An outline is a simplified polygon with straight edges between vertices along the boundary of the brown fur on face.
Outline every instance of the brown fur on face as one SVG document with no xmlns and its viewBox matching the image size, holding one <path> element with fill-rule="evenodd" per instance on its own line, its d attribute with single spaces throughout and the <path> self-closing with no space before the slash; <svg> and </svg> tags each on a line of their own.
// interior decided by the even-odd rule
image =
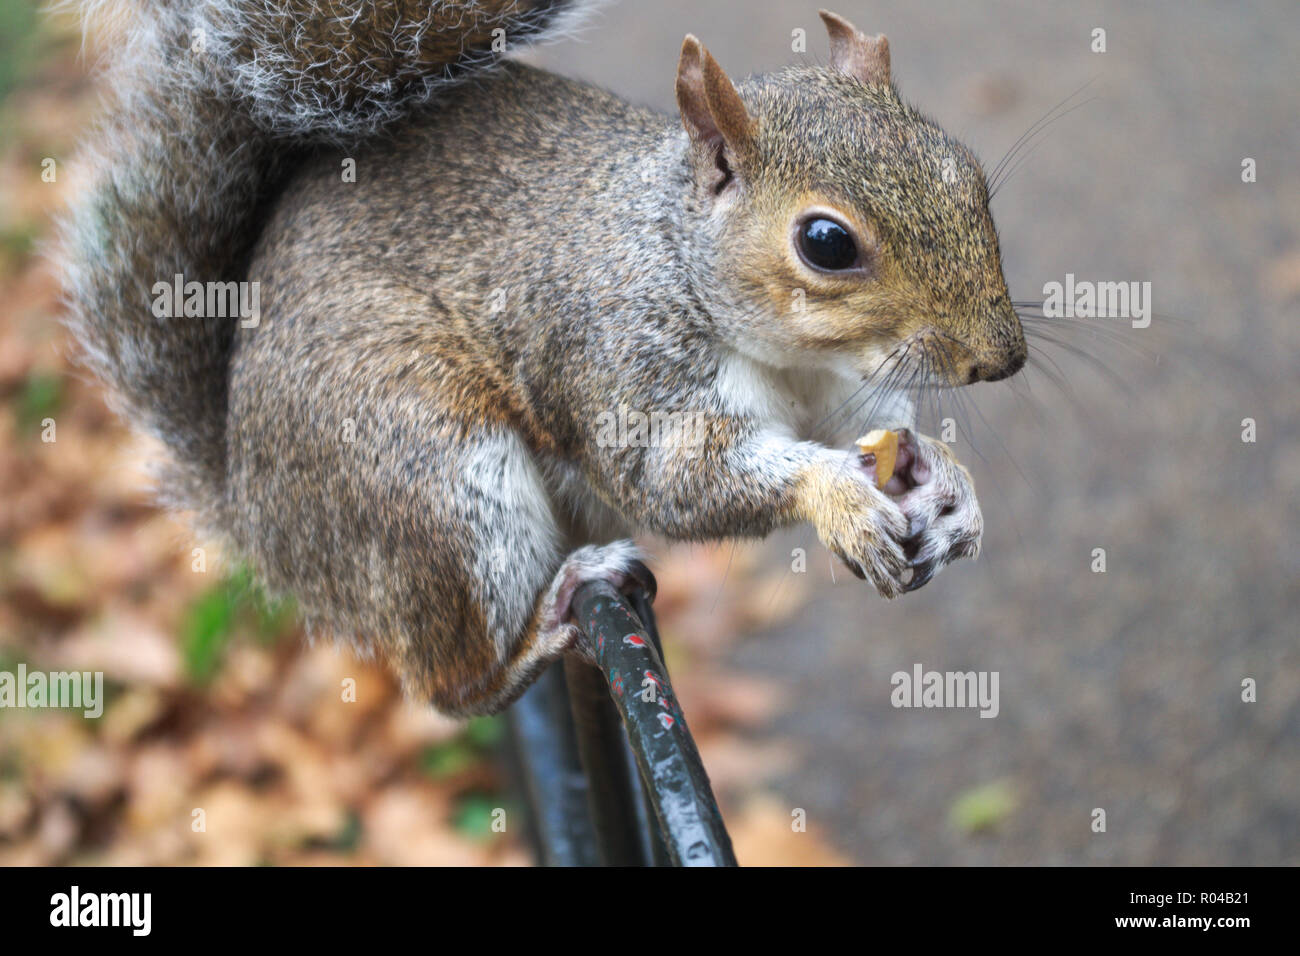
<svg viewBox="0 0 1300 956">
<path fill-rule="evenodd" d="M 718 258 L 739 301 L 769 302 L 772 313 L 754 317 L 752 334 L 771 348 L 788 353 L 844 356 L 867 374 L 881 357 L 905 341 L 929 350 L 932 381 L 955 385 L 1012 374 L 1023 364 L 1027 347 L 1002 274 L 997 234 L 988 209 L 988 191 L 980 165 L 970 150 L 901 100 L 893 86 L 865 83 L 845 73 L 823 69 L 793 68 L 739 85 L 739 91 L 754 120 L 752 144 L 738 160 L 736 197 L 726 208 Z M 865 255 L 864 269 L 841 272 L 818 271 L 803 263 L 793 243 L 797 220 L 812 210 L 827 214 L 849 228 Z"/>
</svg>

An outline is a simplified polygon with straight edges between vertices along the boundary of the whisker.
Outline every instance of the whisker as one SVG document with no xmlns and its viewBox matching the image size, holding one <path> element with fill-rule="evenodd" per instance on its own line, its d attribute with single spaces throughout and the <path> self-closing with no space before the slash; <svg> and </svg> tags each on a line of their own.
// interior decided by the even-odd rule
<svg viewBox="0 0 1300 956">
<path fill-rule="evenodd" d="M 950 387 L 945 390 L 952 394 L 953 413 L 954 421 L 978 457 L 985 461 L 976 441 L 969 414 L 959 388 Z M 944 368 L 945 381 L 955 381 L 957 377 L 955 361 L 950 350 L 939 346 L 936 341 L 935 346 Z M 936 331 L 936 337 L 946 339 L 960 346 L 960 341 L 948 333 Z"/>
<path fill-rule="evenodd" d="M 816 431 L 833 419 L 865 389 L 872 385 L 872 380 L 886 364 L 896 357 L 906 348 L 905 344 L 898 346 L 883 359 L 874 371 L 864 378 L 862 384 L 834 409 L 812 427 Z"/>
<path fill-rule="evenodd" d="M 1122 349 L 1137 357 L 1154 360 L 1160 352 L 1152 348 L 1134 341 L 1132 336 L 1121 330 L 1097 325 L 1082 325 L 1083 320 L 1067 320 L 1018 312 L 1018 315 L 1027 334 L 1041 334 L 1046 330 L 1051 330 L 1052 334 L 1085 336 Z"/>
<path fill-rule="evenodd" d="M 856 419 L 868 402 L 872 405 L 865 418 L 869 422 L 879 410 L 881 402 L 887 397 L 901 390 L 899 386 L 903 375 L 907 374 L 912 364 L 909 360 L 909 351 L 905 348 L 884 380 L 870 392 L 866 398 L 855 407 L 850 417 Z"/>
<path fill-rule="evenodd" d="M 1047 421 L 1042 404 L 1032 392 L 1032 386 L 1027 376 L 1017 375 L 1006 380 L 1008 387 L 1016 398 L 1018 408 L 1027 410 L 1034 416 L 1034 424 L 1039 427 L 1045 426 Z"/>
<path fill-rule="evenodd" d="M 1133 392 L 1131 384 L 1125 380 L 1097 357 L 1078 346 L 1040 332 L 1038 338 L 1055 346 L 1074 356 L 1095 370 L 1110 382 L 1126 394 L 1131 396 Z"/>
<path fill-rule="evenodd" d="M 1014 165 L 1008 168 L 997 182 L 990 187 L 989 194 L 990 200 L 1003 188 L 1024 165 L 1045 139 L 1039 139 Z M 1096 101 L 1099 97 L 1092 97 L 1077 104 L 1055 117 L 1034 134 L 1034 139 L 1044 132 L 1054 123 L 1080 108 Z"/>
<path fill-rule="evenodd" d="M 1019 464 L 1018 460 L 1013 456 L 997 432 L 990 424 L 984 416 L 977 402 L 971 397 L 970 405 L 983 426 L 993 437 L 1004 457 L 1011 462 L 1016 471 L 1027 486 L 1033 487 L 1033 482 Z M 961 400 L 965 404 L 965 397 Z"/>
<path fill-rule="evenodd" d="M 1122 333 L 1100 327 L 1083 327 L 1079 325 L 1067 325 L 1058 320 L 1032 316 L 1020 316 L 1025 335 L 1055 343 L 1066 343 L 1078 346 L 1082 340 L 1091 340 L 1093 344 L 1119 349 L 1139 358 L 1154 360 L 1158 353 L 1152 349 L 1134 342 Z"/>
<path fill-rule="evenodd" d="M 1025 140 L 1049 117 L 1085 89 L 1090 84 L 1095 81 L 1096 76 L 1052 107 L 1036 121 L 1028 127 L 1004 154 L 992 171 L 988 175 L 989 182 L 993 181 Z"/>
<path fill-rule="evenodd" d="M 1053 115 L 1095 82 L 1098 77 L 1093 77 L 1050 109 L 1018 138 L 988 176 L 990 187 L 990 195 L 997 189 L 996 183 L 999 175 L 1015 157 L 1016 153 L 1020 150 L 1043 129 L 1061 117 Z"/>
<path fill-rule="evenodd" d="M 1166 322 L 1188 326 L 1195 326 L 1195 322 L 1192 318 L 1185 316 L 1180 316 L 1169 313 L 1151 312 L 1151 317 Z M 1043 300 L 1011 300 L 1011 305 L 1018 311 L 1024 309 L 1042 312 L 1044 304 Z M 1058 317 L 1048 317 L 1064 321 L 1086 321 L 1080 317 L 1069 318 L 1062 316 Z"/>
<path fill-rule="evenodd" d="M 1065 380 L 1062 372 L 1051 356 L 1032 343 L 1028 343 L 1029 353 L 1028 357 L 1030 366 L 1044 375 L 1057 389 L 1076 411 L 1081 407 L 1076 394 Z"/>
</svg>

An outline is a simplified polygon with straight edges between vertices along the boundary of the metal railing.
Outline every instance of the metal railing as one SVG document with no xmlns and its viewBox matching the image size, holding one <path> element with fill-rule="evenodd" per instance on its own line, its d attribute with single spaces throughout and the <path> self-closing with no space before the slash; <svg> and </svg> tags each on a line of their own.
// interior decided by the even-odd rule
<svg viewBox="0 0 1300 956">
<path fill-rule="evenodd" d="M 575 617 L 596 658 L 597 668 L 573 657 L 551 668 L 508 712 L 516 758 L 527 801 L 535 850 L 541 863 L 559 866 L 736 865 L 731 844 L 697 750 L 669 680 L 650 602 L 641 590 L 627 598 L 605 581 L 582 585 L 574 595 Z"/>
</svg>

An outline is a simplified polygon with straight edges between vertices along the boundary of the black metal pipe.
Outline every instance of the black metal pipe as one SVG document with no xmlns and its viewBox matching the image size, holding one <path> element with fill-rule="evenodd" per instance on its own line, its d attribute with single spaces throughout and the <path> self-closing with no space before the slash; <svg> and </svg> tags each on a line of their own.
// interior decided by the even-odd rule
<svg viewBox="0 0 1300 956">
<path fill-rule="evenodd" d="M 631 770 L 636 777 L 637 812 L 645 845 L 645 855 L 654 867 L 672 866 L 671 856 L 654 812 L 652 798 L 646 783 L 640 776 L 625 728 L 623 736 Z M 664 653 L 650 599 L 644 591 L 636 590 L 629 597 L 634 612 L 645 626 L 652 644 L 661 661 L 664 661 Z M 669 677 L 665 663 L 664 677 Z"/>
<path fill-rule="evenodd" d="M 600 671 L 575 656 L 565 658 L 564 667 L 577 738 L 577 747 L 588 782 L 587 795 L 591 819 L 603 864 L 610 866 L 645 866 L 652 861 L 645 851 L 642 822 L 638 817 L 634 772 L 629 759 L 619 716 Z"/>
<path fill-rule="evenodd" d="M 553 664 L 506 713 L 516 762 L 530 812 L 529 829 L 539 863 L 549 866 L 599 866 L 602 859 L 588 804 L 587 781 L 580 758 L 563 666 Z"/>
<path fill-rule="evenodd" d="M 585 583 L 575 592 L 573 604 L 578 624 L 594 653 L 612 701 L 617 708 L 669 856 L 674 865 L 735 866 L 735 857 L 705 772 L 651 634 L 620 593 L 605 581 Z"/>
</svg>

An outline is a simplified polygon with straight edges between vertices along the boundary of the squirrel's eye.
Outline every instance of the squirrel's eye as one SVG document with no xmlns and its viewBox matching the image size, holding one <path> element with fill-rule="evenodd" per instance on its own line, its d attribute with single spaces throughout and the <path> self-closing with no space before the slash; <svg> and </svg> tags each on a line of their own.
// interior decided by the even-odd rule
<svg viewBox="0 0 1300 956">
<path fill-rule="evenodd" d="M 797 244 L 801 255 L 809 265 L 826 270 L 845 270 L 858 264 L 858 250 L 852 237 L 845 228 L 835 221 L 825 218 L 811 218 L 800 227 L 797 238 Z"/>
</svg>

